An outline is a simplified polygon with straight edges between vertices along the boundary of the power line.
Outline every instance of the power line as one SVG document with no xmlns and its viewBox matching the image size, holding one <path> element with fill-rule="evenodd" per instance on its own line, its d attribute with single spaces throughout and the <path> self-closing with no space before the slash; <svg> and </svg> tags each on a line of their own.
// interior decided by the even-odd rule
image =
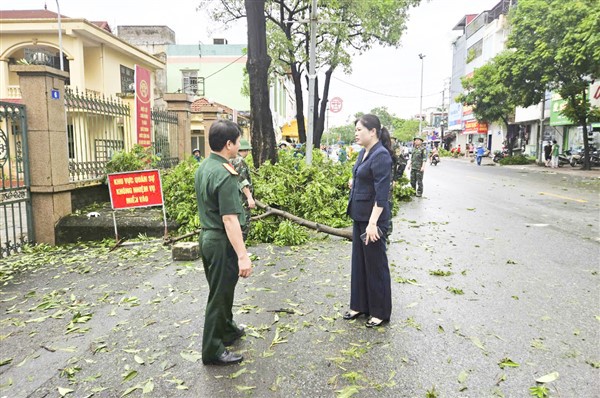
<svg viewBox="0 0 600 398">
<path fill-rule="evenodd" d="M 418 96 L 401 96 L 390 94 L 375 91 L 362 87 L 359 86 L 349 82 L 345 81 L 334 76 L 334 79 L 351 86 L 364 91 L 383 96 L 395 98 L 406 99 L 415 99 L 420 97 Z M 432 96 L 439 95 L 439 91 L 431 94 L 423 95 L 423 97 L 428 97 Z"/>
<path fill-rule="evenodd" d="M 247 56 L 248 55 L 243 55 L 241 56 L 235 60 L 228 64 L 222 68 L 209 75 L 203 78 L 205 79 L 205 80 L 213 76 L 223 70 L 235 63 L 242 58 Z"/>
</svg>

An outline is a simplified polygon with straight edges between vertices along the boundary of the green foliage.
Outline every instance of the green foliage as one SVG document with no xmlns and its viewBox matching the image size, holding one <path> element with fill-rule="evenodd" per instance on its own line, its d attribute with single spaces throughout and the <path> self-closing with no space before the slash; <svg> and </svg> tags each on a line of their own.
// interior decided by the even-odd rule
<svg viewBox="0 0 600 398">
<path fill-rule="evenodd" d="M 591 108 L 588 99 L 590 84 L 600 78 L 600 8 L 597 0 L 564 1 L 560 0 L 520 0 L 509 16 L 510 32 L 506 45 L 510 50 L 510 55 L 501 69 L 507 72 L 506 84 L 518 99 L 519 105 L 526 107 L 537 104 L 544 99 L 547 90 L 557 93 L 566 101 L 561 113 L 582 127 L 584 131 L 583 138 L 585 147 L 588 148 L 587 127 L 591 121 L 600 120 L 600 108 Z M 584 167 L 589 167 L 587 155 Z"/>
<path fill-rule="evenodd" d="M 191 232 L 199 228 L 200 223 L 194 184 L 194 174 L 199 164 L 195 157 L 190 157 L 175 167 L 167 170 L 162 171 L 162 184 L 165 207 L 168 217 L 177 221 L 180 225 L 179 233 L 186 233 Z"/>
<path fill-rule="evenodd" d="M 143 170 L 156 167 L 156 165 L 159 159 L 155 154 L 154 156 L 152 147 L 146 147 L 136 144 L 129 152 L 125 151 L 119 151 L 114 154 L 111 160 L 107 163 L 106 168 L 107 174 L 122 172 Z"/>
<path fill-rule="evenodd" d="M 500 67 L 506 58 L 512 57 L 510 52 L 505 52 L 497 56 L 481 67 L 476 69 L 472 76 L 462 78 L 462 84 L 465 92 L 459 95 L 456 100 L 462 103 L 473 106 L 473 111 L 476 117 L 480 121 L 492 122 L 502 120 L 505 125 L 508 125 L 509 116 L 514 112 L 517 101 L 513 94 L 513 92 L 506 84 L 507 77 L 505 71 Z"/>
<path fill-rule="evenodd" d="M 332 163 L 319 151 L 313 152 L 313 163 L 308 167 L 302 157 L 294 157 L 291 151 L 280 151 L 279 160 L 276 164 L 265 163 L 258 170 L 253 180 L 256 198 L 271 206 L 288 212 L 311 221 L 328 225 L 334 227 L 344 227 L 350 225 L 350 219 L 345 215 L 349 191 L 348 182 L 351 177 L 352 162 L 340 163 Z"/>
<path fill-rule="evenodd" d="M 346 210 L 349 192 L 348 183 L 356 155 L 344 164 L 331 162 L 319 151 L 314 151 L 312 165 L 308 166 L 302 157 L 295 157 L 291 151 L 280 151 L 279 160 L 276 164 L 266 163 L 257 170 L 253 170 L 252 161 L 247 159 L 253 175 L 254 194 L 255 198 L 271 206 L 308 220 L 338 228 L 350 226 L 352 222 L 346 214 Z M 162 181 L 166 212 L 170 218 L 174 219 L 181 225 L 179 233 L 187 233 L 195 230 L 200 226 L 194 183 L 194 173 L 200 163 L 191 157 L 174 168 L 162 172 Z M 280 245 L 300 245 L 308 240 L 308 234 L 306 229 L 288 220 L 273 216 L 252 222 L 249 240 Z M 404 177 L 394 188 L 394 215 L 398 207 L 398 202 L 410 200 L 410 196 L 414 192 L 408 184 L 408 180 Z"/>
<path fill-rule="evenodd" d="M 529 388 L 530 394 L 532 396 L 538 398 L 545 398 L 549 397 L 549 391 L 547 387 L 543 386 L 535 386 Z"/>
<path fill-rule="evenodd" d="M 519 155 L 509 156 L 499 160 L 500 165 L 524 165 L 532 163 L 531 159 L 524 155 L 520 154 Z M 533 160 L 534 163 L 536 161 L 534 160 Z"/>
<path fill-rule="evenodd" d="M 438 153 L 440 157 L 449 157 L 453 155 L 450 151 L 446 150 L 440 146 L 438 149 Z"/>
</svg>

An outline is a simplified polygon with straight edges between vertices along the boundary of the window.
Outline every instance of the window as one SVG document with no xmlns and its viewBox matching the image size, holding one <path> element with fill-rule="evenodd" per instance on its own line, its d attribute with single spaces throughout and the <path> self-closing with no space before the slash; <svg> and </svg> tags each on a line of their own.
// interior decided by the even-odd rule
<svg viewBox="0 0 600 398">
<path fill-rule="evenodd" d="M 483 52 L 483 39 L 481 39 L 469 48 L 467 52 L 467 56 L 466 63 L 469 63 L 481 56 Z"/>
<path fill-rule="evenodd" d="M 204 96 L 204 78 L 198 78 L 198 70 L 182 70 L 182 92 L 193 95 Z"/>
<path fill-rule="evenodd" d="M 134 93 L 135 89 L 134 70 L 120 64 L 121 93 Z"/>
</svg>

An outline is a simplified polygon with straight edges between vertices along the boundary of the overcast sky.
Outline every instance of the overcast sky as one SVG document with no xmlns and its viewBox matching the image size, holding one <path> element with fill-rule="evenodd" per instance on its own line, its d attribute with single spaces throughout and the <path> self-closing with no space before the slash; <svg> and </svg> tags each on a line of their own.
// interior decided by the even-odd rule
<svg viewBox="0 0 600 398">
<path fill-rule="evenodd" d="M 376 107 L 385 106 L 399 117 L 409 118 L 419 113 L 421 63 L 418 54 L 424 54 L 423 109 L 441 105 L 444 82 L 451 76 L 452 54 L 451 43 L 461 32 L 451 30 L 465 14 L 478 14 L 493 7 L 500 0 L 423 0 L 419 7 L 411 9 L 409 22 L 400 49 L 377 48 L 354 58 L 352 75 L 345 75 L 340 70 L 334 73 L 330 90 L 330 98 L 339 97 L 343 100 L 342 112 L 330 113 L 329 124 L 330 128 L 351 121 L 356 112 L 367 112 Z M 178 44 L 212 43 L 212 37 L 226 37 L 230 44 L 246 43 L 245 25 L 240 23 L 227 31 L 209 21 L 203 9 L 210 0 L 175 0 L 168 2 L 161 0 L 59 0 L 61 14 L 71 17 L 107 21 L 115 33 L 117 25 L 166 25 L 175 31 Z M 2 9 L 43 9 L 46 3 L 50 11 L 57 11 L 57 0 L 20 0 L 9 3 L 3 1 Z"/>
</svg>

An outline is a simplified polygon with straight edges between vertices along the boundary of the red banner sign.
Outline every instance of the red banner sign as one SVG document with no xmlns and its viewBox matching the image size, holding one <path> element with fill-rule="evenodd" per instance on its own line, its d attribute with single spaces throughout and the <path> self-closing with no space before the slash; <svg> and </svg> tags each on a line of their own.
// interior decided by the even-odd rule
<svg viewBox="0 0 600 398">
<path fill-rule="evenodd" d="M 463 134 L 486 134 L 488 131 L 488 127 L 487 123 L 480 123 L 476 120 L 470 120 L 465 122 L 465 125 Z"/>
<path fill-rule="evenodd" d="M 151 146 L 151 104 L 150 100 L 151 96 L 151 89 L 150 72 L 136 64 L 135 69 L 135 97 L 136 115 L 137 137 L 137 143 L 145 147 Z"/>
<path fill-rule="evenodd" d="M 108 177 L 112 209 L 122 209 L 136 207 L 146 207 L 163 205 L 163 199 L 160 175 L 158 170 L 146 170 L 142 171 L 109 174 Z"/>
</svg>

